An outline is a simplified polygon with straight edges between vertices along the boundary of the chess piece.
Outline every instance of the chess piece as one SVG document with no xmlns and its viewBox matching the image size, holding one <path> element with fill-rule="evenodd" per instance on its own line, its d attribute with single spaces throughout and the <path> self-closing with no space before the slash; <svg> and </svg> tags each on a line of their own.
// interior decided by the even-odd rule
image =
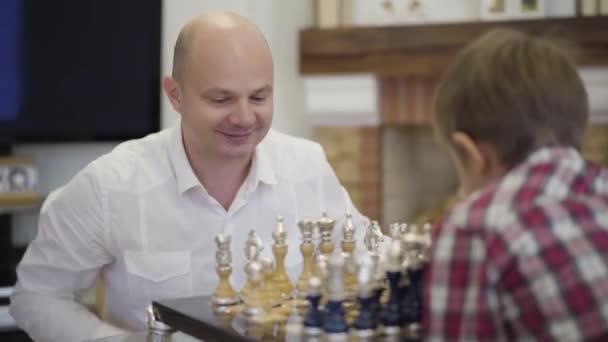
<svg viewBox="0 0 608 342">
<path fill-rule="evenodd" d="M 250 263 L 259 259 L 260 254 L 263 249 L 263 244 L 261 239 L 255 230 L 253 229 L 249 231 L 248 238 L 245 244 L 245 259 L 246 257 L 245 270 Z M 239 293 L 240 298 L 244 301 L 248 295 L 251 287 L 251 285 L 248 280 L 241 289 Z"/>
<path fill-rule="evenodd" d="M 428 250 L 430 247 L 430 225 L 426 224 L 422 227 L 416 226 L 412 226 L 410 230 L 404 239 L 405 244 L 409 248 L 408 259 L 410 259 L 410 264 L 407 271 L 408 278 L 410 283 L 404 294 L 402 301 L 402 312 L 404 324 L 410 326 L 418 325 L 421 321 L 422 309 L 422 300 L 423 286 L 422 282 L 424 275 L 424 267 L 428 259 Z"/>
<path fill-rule="evenodd" d="M 389 225 L 389 234 L 392 239 L 400 239 L 401 237 L 401 224 L 399 223 L 393 223 Z"/>
<path fill-rule="evenodd" d="M 371 253 L 374 258 L 378 259 L 380 254 L 379 253 L 380 247 L 384 240 L 384 236 L 379 225 L 377 221 L 372 221 L 368 224 L 364 238 L 364 243 L 369 252 Z"/>
<path fill-rule="evenodd" d="M 353 301 L 356 295 L 357 281 L 357 272 L 354 257 L 354 252 L 356 245 L 355 235 L 356 233 L 356 229 L 353 223 L 351 214 L 347 212 L 345 222 L 343 226 L 343 238 L 341 242 L 341 248 L 343 252 L 343 256 L 345 261 L 344 280 L 345 299 L 348 301 Z"/>
<path fill-rule="evenodd" d="M 319 278 L 321 282 L 321 295 L 322 293 L 321 304 L 325 304 L 327 297 L 327 283 L 329 272 L 328 259 L 326 255 L 322 254 L 317 254 L 315 258 L 315 267 L 314 272 L 315 276 Z"/>
<path fill-rule="evenodd" d="M 359 313 L 353 324 L 356 336 L 361 339 L 368 339 L 375 336 L 378 323 L 375 305 L 374 290 L 375 292 L 376 287 L 374 283 L 374 267 L 373 260 L 369 254 L 365 254 L 362 258 L 357 278 L 358 292 L 357 298 L 359 303 Z"/>
<path fill-rule="evenodd" d="M 266 307 L 272 307 L 278 305 L 280 295 L 276 288 L 273 278 L 274 276 L 274 271 L 273 262 L 270 258 L 266 257 L 262 257 L 260 260 L 263 270 L 263 287 Z"/>
<path fill-rule="evenodd" d="M 150 305 L 147 309 L 147 318 L 148 332 L 146 342 L 171 342 L 172 338 L 172 335 L 176 330 L 167 325 L 162 322 L 159 318 L 158 312 Z"/>
<path fill-rule="evenodd" d="M 323 329 L 326 335 L 329 340 L 347 338 L 348 336 L 348 327 L 344 317 L 345 313 L 342 305 L 344 300 L 344 286 L 343 273 L 344 261 L 341 255 L 337 254 L 331 259 L 329 265 L 329 276 L 327 282 L 328 300 L 325 307 L 325 311 Z"/>
<path fill-rule="evenodd" d="M 327 214 L 323 212 L 321 219 L 317 223 L 320 232 L 321 238 L 320 244 L 318 250 L 329 258 L 332 254 L 334 250 L 334 244 L 332 238 L 335 220 L 329 218 Z"/>
<path fill-rule="evenodd" d="M 215 241 L 217 246 L 216 253 L 216 269 L 219 279 L 218 285 L 212 296 L 212 303 L 215 305 L 232 305 L 237 303 L 237 296 L 235 291 L 228 280 L 232 272 L 231 261 L 231 250 L 230 252 L 231 235 L 221 233 L 216 236 Z"/>
<path fill-rule="evenodd" d="M 374 255 L 370 255 L 372 260 L 373 268 L 373 287 L 374 285 L 373 294 L 374 299 L 373 304 L 373 312 L 375 313 L 375 317 L 381 317 L 382 304 L 382 298 L 383 294 L 387 292 L 385 288 L 385 282 L 386 280 L 384 268 L 380 262 L 379 258 L 375 258 Z"/>
<path fill-rule="evenodd" d="M 310 220 L 303 220 L 298 224 L 302 234 L 302 242 L 300 245 L 300 250 L 303 260 L 303 270 L 297 282 L 298 298 L 305 298 L 307 294 L 306 291 L 308 287 L 308 279 L 313 276 L 313 272 L 314 262 L 313 258 L 314 250 L 314 245 L 312 239 L 314 228 L 314 221 Z"/>
<path fill-rule="evenodd" d="M 309 302 L 309 306 L 303 323 L 304 327 L 304 333 L 306 337 L 317 337 L 321 335 L 323 323 L 323 315 L 320 309 L 320 304 L 322 293 L 322 284 L 321 279 L 315 276 L 309 278 L 306 291 L 307 295 L 306 297 Z"/>
<path fill-rule="evenodd" d="M 290 299 L 293 288 L 292 284 L 291 284 L 285 269 L 285 259 L 288 249 L 286 242 L 287 233 L 283 224 L 283 218 L 279 217 L 277 220 L 277 225 L 272 235 L 274 242 L 272 249 L 275 259 L 275 272 L 273 278 L 275 286 L 280 298 L 284 300 Z"/>
<path fill-rule="evenodd" d="M 259 317 L 265 312 L 264 305 L 264 295 L 262 287 L 263 281 L 263 268 L 261 263 L 256 260 L 250 261 L 245 268 L 250 288 L 249 292 L 245 299 L 245 305 L 243 311 L 242 311 L 244 315 L 250 318 L 255 318 Z"/>
<path fill-rule="evenodd" d="M 389 298 L 382 312 L 382 321 L 385 335 L 394 336 L 400 334 L 400 325 L 402 322 L 400 306 L 400 301 L 399 284 L 401 276 L 402 252 L 402 245 L 400 239 L 392 239 L 387 254 L 386 276 L 387 276 L 389 283 Z"/>
</svg>

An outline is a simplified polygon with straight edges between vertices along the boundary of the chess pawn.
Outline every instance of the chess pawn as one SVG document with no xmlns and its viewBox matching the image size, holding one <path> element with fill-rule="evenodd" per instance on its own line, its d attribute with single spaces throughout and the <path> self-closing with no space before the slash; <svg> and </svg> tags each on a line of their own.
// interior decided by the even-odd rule
<svg viewBox="0 0 608 342">
<path fill-rule="evenodd" d="M 267 257 L 262 257 L 260 261 L 262 265 L 263 271 L 263 283 L 264 297 L 265 303 L 267 307 L 273 307 L 278 303 L 280 295 L 276 288 L 273 278 L 274 274 L 274 270 L 273 263 L 271 259 Z"/>
<path fill-rule="evenodd" d="M 224 305 L 232 305 L 237 303 L 237 296 L 235 291 L 228 280 L 232 272 L 231 261 L 231 253 L 230 249 L 231 235 L 221 233 L 216 236 L 215 241 L 217 246 L 216 255 L 216 269 L 219 279 L 219 283 L 212 296 L 212 303 L 219 306 Z"/>
<path fill-rule="evenodd" d="M 306 297 L 309 302 L 309 306 L 303 323 L 304 329 L 304 333 L 306 337 L 317 337 L 321 335 L 323 323 L 323 315 L 320 309 L 320 303 L 322 295 L 322 283 L 320 278 L 314 276 L 309 278 L 307 286 L 307 295 Z"/>
<path fill-rule="evenodd" d="M 407 271 L 408 278 L 410 283 L 404 295 L 402 312 L 403 312 L 405 324 L 411 326 L 415 326 L 420 322 L 422 313 L 422 301 L 424 269 L 428 256 L 428 249 L 430 246 L 430 225 L 427 224 L 422 227 L 416 226 L 412 227 L 410 234 L 406 240 L 409 247 L 414 251 L 407 256 L 413 261 Z"/>
<path fill-rule="evenodd" d="M 302 242 L 300 245 L 300 250 L 303 260 L 303 270 L 299 277 L 297 283 L 298 297 L 302 299 L 306 297 L 309 278 L 313 276 L 314 260 L 313 261 L 314 247 L 312 239 L 314 228 L 314 221 L 310 220 L 303 220 L 298 224 L 302 234 Z"/>
<path fill-rule="evenodd" d="M 341 339 L 346 339 L 348 336 L 348 327 L 345 318 L 345 313 L 343 308 L 344 294 L 344 286 L 343 273 L 344 261 L 341 255 L 337 254 L 331 259 L 329 265 L 329 274 L 327 282 L 328 301 L 325 306 L 325 314 L 323 328 L 324 331 L 328 340 Z"/>
<path fill-rule="evenodd" d="M 400 334 L 400 326 L 402 322 L 400 304 L 401 306 L 399 286 L 401 275 L 402 253 L 403 255 L 401 240 L 399 239 L 393 239 L 388 249 L 387 256 L 386 274 L 389 281 L 389 299 L 382 312 L 382 321 L 384 328 L 384 333 L 387 335 L 396 335 Z"/>
<path fill-rule="evenodd" d="M 275 287 L 279 294 L 279 297 L 283 300 L 291 299 L 291 294 L 293 290 L 293 287 L 289 279 L 285 269 L 285 259 L 288 249 L 286 242 L 287 234 L 283 224 L 283 218 L 279 217 L 277 221 L 277 225 L 272 235 L 274 242 L 272 249 L 275 259 L 275 272 L 273 278 Z"/>
<path fill-rule="evenodd" d="M 172 338 L 172 334 L 176 331 L 175 330 L 161 321 L 158 317 L 158 315 L 156 311 L 151 304 L 147 309 L 147 318 L 148 332 L 146 340 L 148 342 L 171 342 Z"/>
<path fill-rule="evenodd" d="M 377 314 L 375 304 L 375 291 L 376 287 L 374 281 L 374 277 L 375 267 L 374 262 L 370 255 L 366 254 L 362 259 L 360 265 L 357 279 L 358 291 L 357 297 L 359 304 L 359 313 L 354 322 L 353 323 L 354 332 L 357 337 L 361 339 L 369 339 L 375 336 L 378 324 L 377 319 Z"/>
<path fill-rule="evenodd" d="M 245 267 L 245 271 L 251 262 L 256 261 L 259 259 L 260 254 L 263 249 L 263 244 L 261 239 L 255 230 L 253 229 L 249 231 L 247 240 L 245 244 L 245 249 L 244 249 L 246 261 Z M 239 293 L 241 300 L 245 301 L 250 291 L 251 285 L 248 279 L 247 281 L 241 289 Z"/>
<path fill-rule="evenodd" d="M 371 259 L 373 264 L 373 299 L 374 297 L 373 306 L 373 312 L 375 313 L 375 317 L 381 317 L 382 302 L 382 298 L 383 294 L 388 292 L 385 288 L 385 284 L 386 280 L 385 273 L 383 266 L 377 256 L 371 255 Z"/>
<path fill-rule="evenodd" d="M 315 276 L 319 278 L 321 282 L 321 296 L 322 294 L 321 303 L 324 305 L 327 299 L 327 281 L 329 273 L 328 259 L 326 255 L 322 254 L 317 254 L 315 258 L 315 270 L 314 272 Z"/>
<path fill-rule="evenodd" d="M 335 220 L 329 218 L 327 214 L 323 212 L 321 219 L 317 223 L 320 232 L 321 238 L 320 244 L 318 250 L 323 254 L 330 258 L 335 248 L 332 237 L 335 223 Z"/>
<path fill-rule="evenodd" d="M 247 264 L 245 269 L 250 287 L 249 293 L 245 299 L 245 306 L 243 310 L 243 314 L 251 318 L 260 316 L 265 312 L 264 307 L 264 295 L 262 287 L 263 283 L 263 268 L 261 262 L 254 260 Z"/>
<path fill-rule="evenodd" d="M 344 254 L 345 261 L 344 280 L 344 286 L 346 298 L 348 301 L 352 301 L 356 295 L 357 281 L 356 266 L 354 258 L 354 252 L 356 245 L 355 235 L 356 233 L 356 229 L 352 221 L 352 217 L 350 213 L 347 213 L 345 222 L 343 228 L 343 238 L 341 242 L 341 248 Z"/>
</svg>

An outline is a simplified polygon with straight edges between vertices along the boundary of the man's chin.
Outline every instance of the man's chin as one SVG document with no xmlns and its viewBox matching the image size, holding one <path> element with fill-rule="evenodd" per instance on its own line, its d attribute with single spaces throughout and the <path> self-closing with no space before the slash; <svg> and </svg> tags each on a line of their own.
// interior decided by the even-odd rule
<svg viewBox="0 0 608 342">
<path fill-rule="evenodd" d="M 233 159 L 250 158 L 253 154 L 255 149 L 255 145 L 247 144 L 248 145 L 232 146 L 223 146 L 219 154 L 223 156 L 228 159 Z"/>
</svg>

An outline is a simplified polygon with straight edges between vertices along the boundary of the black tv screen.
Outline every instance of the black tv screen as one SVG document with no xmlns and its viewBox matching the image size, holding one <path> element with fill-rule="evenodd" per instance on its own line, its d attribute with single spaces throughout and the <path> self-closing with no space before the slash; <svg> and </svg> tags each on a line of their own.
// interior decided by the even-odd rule
<svg viewBox="0 0 608 342">
<path fill-rule="evenodd" d="M 43 1 L 37 0 L 1 0 L 0 5 L 0 20 L 4 32 L 0 35 L 0 53 L 5 52 L 8 57 L 0 59 L 0 77 L 10 85 L 2 88 L 3 95 L 0 99 L 0 127 L 4 138 L 17 142 L 121 140 L 139 137 L 158 130 L 160 125 L 160 78 L 161 0 L 108 0 L 98 1 L 64 0 Z"/>
</svg>

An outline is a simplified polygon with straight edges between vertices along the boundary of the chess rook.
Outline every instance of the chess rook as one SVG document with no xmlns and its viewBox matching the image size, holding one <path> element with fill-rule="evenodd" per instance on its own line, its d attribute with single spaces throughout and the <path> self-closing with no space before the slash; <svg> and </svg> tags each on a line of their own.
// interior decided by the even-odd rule
<svg viewBox="0 0 608 342">
<path fill-rule="evenodd" d="M 274 285 L 279 293 L 279 295 L 282 300 L 286 300 L 291 298 L 293 287 L 289 279 L 285 269 L 285 258 L 288 251 L 288 247 L 286 243 L 287 233 L 284 226 L 282 217 L 277 218 L 277 225 L 272 235 L 274 242 L 272 249 L 275 259 L 275 272 L 273 277 Z"/>
<path fill-rule="evenodd" d="M 297 284 L 297 293 L 299 298 L 305 298 L 307 294 L 308 284 L 308 280 L 313 276 L 314 266 L 314 262 L 313 258 L 315 246 L 312 240 L 315 224 L 313 220 L 302 220 L 298 225 L 302 234 L 302 242 L 300 245 L 300 251 L 302 255 L 303 263 L 303 270 L 298 279 Z"/>
<path fill-rule="evenodd" d="M 216 253 L 216 269 L 219 279 L 219 283 L 212 296 L 212 303 L 215 305 L 232 305 L 237 303 L 237 294 L 229 282 L 229 278 L 232 272 L 231 261 L 232 260 L 230 248 L 231 236 L 228 234 L 221 233 L 216 236 L 215 241 L 217 246 Z"/>
<path fill-rule="evenodd" d="M 332 237 L 335 222 L 336 221 L 328 217 L 327 213 L 323 213 L 321 219 L 318 220 L 317 224 L 321 236 L 321 240 L 318 248 L 319 252 L 325 255 L 329 258 L 332 254 L 335 248 Z"/>
</svg>

